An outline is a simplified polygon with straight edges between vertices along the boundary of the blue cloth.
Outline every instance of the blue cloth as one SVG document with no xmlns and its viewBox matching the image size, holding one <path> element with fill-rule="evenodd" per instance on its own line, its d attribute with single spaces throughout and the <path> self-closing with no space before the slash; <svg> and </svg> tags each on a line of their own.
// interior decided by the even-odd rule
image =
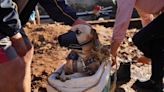
<svg viewBox="0 0 164 92">
<path fill-rule="evenodd" d="M 33 10 L 29 18 L 29 21 L 35 21 L 35 16 L 36 14 L 34 10 Z"/>
</svg>

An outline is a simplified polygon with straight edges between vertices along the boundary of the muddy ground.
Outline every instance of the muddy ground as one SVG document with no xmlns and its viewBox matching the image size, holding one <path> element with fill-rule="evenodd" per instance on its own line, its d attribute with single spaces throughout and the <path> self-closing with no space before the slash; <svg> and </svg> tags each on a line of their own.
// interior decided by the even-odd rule
<svg viewBox="0 0 164 92">
<path fill-rule="evenodd" d="M 48 76 L 61 64 L 64 62 L 65 62 L 65 58 L 68 52 L 68 50 L 59 46 L 57 39 L 58 35 L 59 35 L 65 32 L 69 29 L 70 29 L 70 26 L 62 25 L 57 23 L 55 24 L 44 24 L 35 26 L 33 25 L 23 28 L 26 30 L 25 31 L 29 37 L 35 48 L 34 55 L 31 66 L 32 68 L 32 92 L 46 92 L 47 80 Z M 131 87 L 137 78 L 141 80 L 145 80 L 149 78 L 151 69 L 150 65 L 148 65 L 140 63 L 136 63 L 137 58 L 142 54 L 141 52 L 137 50 L 137 48 L 133 45 L 131 37 L 132 37 L 134 33 L 138 31 L 138 30 L 134 28 L 135 29 L 128 30 L 128 32 L 126 36 L 126 38 L 120 48 L 118 56 L 118 62 L 131 62 L 131 81 L 120 86 L 127 92 L 136 92 Z M 106 28 L 102 26 L 96 25 L 92 25 L 97 31 L 99 35 L 100 40 L 102 44 L 110 44 L 110 40 L 112 32 L 112 28 Z M 119 91 L 122 92 L 124 91 Z"/>
</svg>

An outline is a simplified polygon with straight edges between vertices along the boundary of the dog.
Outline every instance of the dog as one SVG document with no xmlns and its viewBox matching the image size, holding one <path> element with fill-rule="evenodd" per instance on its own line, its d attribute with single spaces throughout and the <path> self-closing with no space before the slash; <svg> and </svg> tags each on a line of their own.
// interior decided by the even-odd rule
<svg viewBox="0 0 164 92">
<path fill-rule="evenodd" d="M 72 76 L 66 77 L 63 76 L 70 75 L 76 73 L 82 73 L 86 75 L 92 75 L 97 71 L 99 67 L 102 62 L 103 57 L 104 55 L 102 54 L 106 54 L 106 55 L 108 54 L 103 51 L 108 52 L 109 47 L 105 47 L 104 45 L 102 50 L 102 47 L 100 50 L 101 45 L 99 41 L 98 35 L 95 29 L 93 29 L 90 25 L 84 24 L 79 24 L 74 26 L 68 31 L 69 32 L 63 34 L 58 37 L 58 39 L 60 46 L 63 46 L 71 50 L 66 59 L 67 62 L 65 63 L 64 67 L 64 71 L 61 75 L 61 78 L 59 79 L 65 80 L 70 79 L 68 78 Z M 85 75 L 81 75 L 79 76 L 83 76 Z"/>
</svg>

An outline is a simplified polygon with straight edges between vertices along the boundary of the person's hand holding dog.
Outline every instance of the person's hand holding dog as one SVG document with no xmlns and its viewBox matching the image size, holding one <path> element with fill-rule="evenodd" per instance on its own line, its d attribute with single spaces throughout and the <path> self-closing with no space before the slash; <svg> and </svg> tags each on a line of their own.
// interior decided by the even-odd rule
<svg viewBox="0 0 164 92">
<path fill-rule="evenodd" d="M 110 57 L 112 62 L 111 66 L 117 65 L 116 64 L 116 54 L 114 57 L 111 53 Z"/>
<path fill-rule="evenodd" d="M 18 33 L 11 37 L 10 38 L 12 42 L 12 45 L 15 49 L 18 55 L 22 57 L 25 56 L 26 52 L 27 54 L 27 49 L 21 34 L 18 32 Z"/>
<path fill-rule="evenodd" d="M 112 62 L 112 66 L 116 65 L 116 63 L 117 57 L 116 59 L 117 55 L 117 50 L 119 47 L 121 43 L 117 41 L 113 40 L 111 42 L 111 49 L 110 54 L 112 55 L 110 55 Z"/>
</svg>

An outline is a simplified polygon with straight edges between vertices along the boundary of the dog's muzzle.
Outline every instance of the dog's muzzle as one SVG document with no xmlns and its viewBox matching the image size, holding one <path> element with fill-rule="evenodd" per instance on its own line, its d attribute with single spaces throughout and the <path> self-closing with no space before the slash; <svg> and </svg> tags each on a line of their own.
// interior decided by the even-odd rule
<svg viewBox="0 0 164 92">
<path fill-rule="evenodd" d="M 80 43 L 79 43 L 77 39 L 76 34 L 74 31 L 70 31 L 68 32 L 63 34 L 58 37 L 58 41 L 61 47 L 67 47 L 69 49 L 75 49 L 82 50 L 82 47 L 81 46 L 85 45 L 92 42 L 94 40 L 90 40 L 86 42 Z"/>
<path fill-rule="evenodd" d="M 63 34 L 58 37 L 58 41 L 61 47 L 66 47 L 70 49 L 81 49 L 79 46 L 78 39 L 77 41 L 76 33 L 72 31 L 70 31 L 68 32 Z"/>
</svg>

